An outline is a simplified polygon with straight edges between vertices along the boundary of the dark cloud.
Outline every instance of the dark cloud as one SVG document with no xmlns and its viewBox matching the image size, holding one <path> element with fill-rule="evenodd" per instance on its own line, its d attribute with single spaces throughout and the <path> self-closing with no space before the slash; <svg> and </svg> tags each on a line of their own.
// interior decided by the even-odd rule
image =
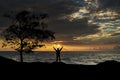
<svg viewBox="0 0 120 80">
<path fill-rule="evenodd" d="M 26 9 L 30 9 L 32 10 L 46 12 L 50 14 L 51 15 L 58 15 L 58 16 L 62 14 L 66 14 L 74 12 L 76 9 L 77 11 L 77 7 L 82 6 L 82 4 L 80 5 L 75 5 L 77 4 L 70 0 L 15 0 L 9 1 L 11 0 L 7 1 L 9 0 L 3 0 L 2 2 L 1 0 L 0 6 L 1 4 L 0 8 L 2 11 L 6 11 L 11 10 L 16 11 L 14 10 L 18 11 Z"/>
<path fill-rule="evenodd" d="M 106 9 L 119 10 L 120 8 L 120 0 L 98 0 L 100 8 L 102 9 Z"/>
<path fill-rule="evenodd" d="M 22 10 L 32 10 L 34 11 L 47 13 L 49 14 L 51 19 L 56 19 L 62 16 L 73 13 L 73 12 L 78 10 L 78 7 L 83 6 L 81 3 L 81 5 L 77 5 L 76 3 L 71 0 L 2 0 L 0 3 L 0 11 L 1 9 L 0 13 L 0 17 L 1 16 L 5 13 L 7 13 L 11 11 L 18 12 Z M 0 20 L 0 27 L 1 26 L 5 26 L 2 24 L 1 23 L 4 23 L 4 21 L 2 17 Z"/>
<path fill-rule="evenodd" d="M 88 19 L 87 18 L 83 18 L 85 19 L 77 20 L 71 21 L 73 22 L 66 20 L 68 19 L 60 20 L 53 21 L 53 23 L 50 23 L 49 26 L 52 26 L 53 30 L 55 30 L 55 32 L 59 33 L 66 34 L 74 36 L 84 36 L 97 33 L 98 32 L 99 32 L 98 28 L 100 27 L 95 25 L 89 24 L 88 23 Z"/>
</svg>

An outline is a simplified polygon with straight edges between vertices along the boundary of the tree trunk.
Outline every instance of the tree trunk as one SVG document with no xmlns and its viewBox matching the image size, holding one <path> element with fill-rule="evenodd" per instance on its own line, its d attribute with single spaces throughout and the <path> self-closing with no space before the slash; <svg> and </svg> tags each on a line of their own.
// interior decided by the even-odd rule
<svg viewBox="0 0 120 80">
<path fill-rule="evenodd" d="M 23 53 L 24 52 L 20 51 L 20 61 L 22 64 L 23 60 Z"/>
<path fill-rule="evenodd" d="M 20 39 L 21 43 L 20 44 L 20 61 L 23 62 L 23 39 Z"/>
</svg>

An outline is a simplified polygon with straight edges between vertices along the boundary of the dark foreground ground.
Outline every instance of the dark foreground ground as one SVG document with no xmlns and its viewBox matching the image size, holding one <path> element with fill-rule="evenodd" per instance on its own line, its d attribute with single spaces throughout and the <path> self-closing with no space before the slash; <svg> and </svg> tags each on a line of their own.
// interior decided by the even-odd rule
<svg viewBox="0 0 120 80">
<path fill-rule="evenodd" d="M 2 57 L 0 57 L 0 71 L 1 75 L 0 75 L 1 77 L 5 76 L 4 79 L 7 78 L 23 79 L 27 77 L 28 78 L 32 78 L 30 79 L 34 78 L 33 80 L 39 79 L 40 80 L 54 80 L 52 79 L 59 80 L 57 79 L 65 80 L 66 77 L 68 79 L 66 80 L 73 79 L 71 80 L 76 80 L 93 79 L 97 80 L 101 79 L 101 80 L 105 77 L 109 79 L 110 78 L 114 80 L 120 80 L 120 63 L 116 61 L 108 61 L 101 63 L 100 63 L 96 65 L 83 65 L 67 64 L 61 62 L 59 63 L 54 62 L 52 63 L 33 62 L 29 63 L 22 63 L 14 61 L 13 60 Z"/>
</svg>

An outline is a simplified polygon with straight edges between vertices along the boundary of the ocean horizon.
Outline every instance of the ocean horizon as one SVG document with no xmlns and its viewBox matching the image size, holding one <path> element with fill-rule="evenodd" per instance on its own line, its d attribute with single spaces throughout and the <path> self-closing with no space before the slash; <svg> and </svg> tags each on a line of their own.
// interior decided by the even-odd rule
<svg viewBox="0 0 120 80">
<path fill-rule="evenodd" d="M 63 62 L 67 64 L 76 64 L 91 65 L 95 65 L 101 62 L 107 61 L 110 60 L 114 60 L 120 62 L 120 52 L 118 51 L 63 51 L 61 54 L 62 63 Z M 55 53 L 54 51 L 36 51 L 33 53 L 25 53 L 23 54 L 24 62 L 47 62 L 51 63 L 55 61 L 56 60 Z M 20 61 L 19 54 L 18 52 L 14 51 L 0 51 L 0 56 L 6 57 L 7 58 L 12 59 L 19 62 Z"/>
</svg>

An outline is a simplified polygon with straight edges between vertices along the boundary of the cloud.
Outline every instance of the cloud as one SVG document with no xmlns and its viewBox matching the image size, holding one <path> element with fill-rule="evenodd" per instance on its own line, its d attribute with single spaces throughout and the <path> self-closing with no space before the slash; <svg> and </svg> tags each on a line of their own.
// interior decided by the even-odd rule
<svg viewBox="0 0 120 80">
<path fill-rule="evenodd" d="M 118 11 L 120 8 L 120 0 L 98 0 L 100 10 L 101 9 L 109 9 L 114 10 L 118 12 L 120 11 Z"/>
<path fill-rule="evenodd" d="M 77 9 L 78 6 L 83 6 L 81 5 L 76 5 L 76 3 L 75 3 L 71 0 L 14 0 L 10 1 L 6 0 L 2 0 L 4 1 L 1 1 L 0 6 L 1 4 L 1 10 L 5 11 L 6 9 L 6 11 L 10 10 L 14 10 L 18 11 L 22 10 L 27 9 L 38 11 L 46 12 L 52 14 L 50 15 L 54 14 L 52 15 L 58 15 L 59 17 L 59 14 L 67 14 L 73 12 Z"/>
<path fill-rule="evenodd" d="M 114 37 L 114 36 L 117 37 L 115 36 L 120 36 L 120 27 L 118 27 L 115 32 L 110 35 Z"/>
<path fill-rule="evenodd" d="M 82 44 L 87 45 L 105 45 L 116 44 L 120 44 L 120 36 L 109 36 L 111 35 L 107 36 L 104 36 L 100 37 L 100 35 L 96 35 L 92 36 L 94 35 L 88 35 L 90 36 L 82 37 L 75 37 L 74 39 L 75 41 L 74 42 L 80 43 L 82 46 Z"/>
<path fill-rule="evenodd" d="M 1 17 L 0 22 L 0 26 L 5 26 L 3 27 L 7 26 L 1 23 L 5 23 L 5 20 L 3 20 L 4 18 L 2 17 L 4 13 L 9 13 L 7 12 L 13 11 L 18 12 L 22 10 L 32 10 L 34 11 L 47 13 L 51 16 L 50 17 L 52 20 L 55 19 L 59 18 L 65 15 L 70 14 L 79 9 L 77 8 L 84 5 L 80 4 L 78 6 L 74 1 L 70 0 L 11 0 L 13 1 L 6 0 L 2 0 L 0 3 L 0 11 L 1 9 L 0 14 L 0 19 Z"/>
<path fill-rule="evenodd" d="M 116 36 L 120 35 L 120 33 L 115 33 L 110 36 Z"/>
<path fill-rule="evenodd" d="M 84 36 L 97 33 L 98 32 L 99 32 L 98 28 L 100 27 L 92 24 L 88 24 L 88 19 L 86 18 L 83 19 L 79 20 L 70 21 L 66 19 L 62 20 L 64 19 L 60 20 L 57 20 L 50 23 L 49 22 L 49 26 L 52 26 L 49 28 L 54 28 L 51 30 L 55 30 L 56 33 L 61 33 L 66 35 L 79 36 Z"/>
</svg>

